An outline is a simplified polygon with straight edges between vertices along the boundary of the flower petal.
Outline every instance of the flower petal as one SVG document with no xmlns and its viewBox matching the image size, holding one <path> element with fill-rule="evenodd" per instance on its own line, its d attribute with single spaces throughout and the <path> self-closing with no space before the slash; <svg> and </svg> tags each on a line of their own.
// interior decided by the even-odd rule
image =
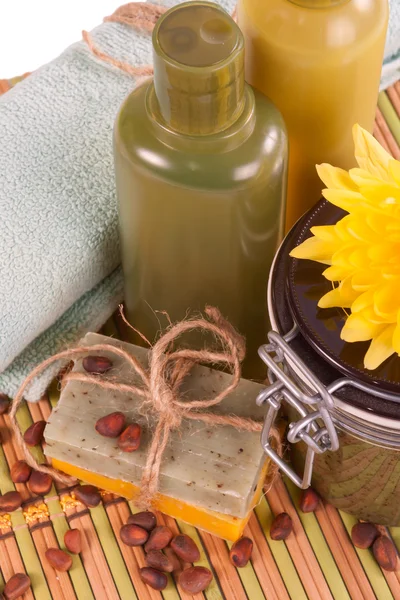
<svg viewBox="0 0 400 600">
<path fill-rule="evenodd" d="M 376 273 L 369 269 L 365 269 L 367 270 L 362 270 L 358 271 L 353 275 L 352 280 L 352 286 L 355 291 L 363 292 L 368 290 L 372 285 L 376 284 Z"/>
<path fill-rule="evenodd" d="M 349 308 L 358 296 L 358 292 L 354 291 L 351 286 L 351 278 L 349 277 L 341 282 L 339 285 L 327 293 L 319 300 L 318 305 L 321 308 L 330 308 L 334 307 Z"/>
<path fill-rule="evenodd" d="M 350 226 L 349 229 L 353 237 L 362 242 L 371 243 L 380 238 L 377 233 L 372 230 L 364 220 L 353 219 L 353 221 Z"/>
<path fill-rule="evenodd" d="M 310 229 L 311 233 L 317 238 L 321 240 L 329 242 L 333 242 L 338 239 L 336 234 L 335 225 L 329 225 L 327 226 L 315 226 Z"/>
<path fill-rule="evenodd" d="M 372 262 L 382 264 L 386 262 L 395 255 L 394 250 L 394 245 L 391 243 L 385 243 L 385 240 L 383 239 L 380 244 L 375 244 L 370 246 L 367 250 L 368 256 Z"/>
<path fill-rule="evenodd" d="M 368 225 L 372 230 L 381 235 L 384 231 L 385 232 L 388 226 L 388 220 L 386 214 L 377 214 L 369 210 L 365 216 L 365 220 Z M 398 223 L 399 228 L 400 230 L 400 223 Z"/>
<path fill-rule="evenodd" d="M 350 212 L 355 209 L 359 207 L 361 203 L 365 203 L 363 196 L 359 192 L 347 190 L 328 189 L 324 189 L 322 192 L 323 196 L 332 204 L 348 212 Z"/>
<path fill-rule="evenodd" d="M 380 366 L 381 364 L 395 352 L 393 345 L 393 337 L 396 325 L 389 325 L 383 329 L 383 330 L 378 336 L 373 339 L 365 356 L 364 363 L 365 368 L 369 370 L 373 370 Z"/>
<path fill-rule="evenodd" d="M 352 266 L 354 266 L 354 269 L 364 269 L 369 267 L 371 262 L 368 257 L 367 250 L 366 246 L 363 246 L 359 248 L 350 253 L 349 257 L 349 261 Z"/>
<path fill-rule="evenodd" d="M 362 314 L 364 319 L 365 319 L 374 325 L 382 325 L 386 326 L 390 323 L 385 319 L 379 316 L 375 311 L 373 306 L 368 306 L 361 312 L 363 313 L 356 313 L 358 314 Z"/>
<path fill-rule="evenodd" d="M 349 226 L 354 219 L 359 218 L 353 214 L 349 214 L 344 217 L 336 223 L 335 228 L 335 232 L 337 239 L 341 242 L 354 242 L 354 238 L 349 230 Z M 339 249 L 344 244 L 342 243 L 338 245 Z"/>
<path fill-rule="evenodd" d="M 338 265 L 334 265 L 329 267 L 323 271 L 323 276 L 329 281 L 334 282 L 338 282 L 352 275 L 352 269 L 348 266 Z"/>
<path fill-rule="evenodd" d="M 343 245 L 336 251 L 332 255 L 331 261 L 333 265 L 340 266 L 345 266 L 351 268 L 353 271 L 353 266 L 350 260 L 350 257 L 357 247 L 355 243 Z"/>
<path fill-rule="evenodd" d="M 399 318 L 398 316 L 397 324 L 394 331 L 393 335 L 393 339 L 392 342 L 394 350 L 399 354 L 400 354 L 400 325 Z M 400 313 L 399 311 L 399 315 L 400 317 Z"/>
<path fill-rule="evenodd" d="M 393 179 L 398 186 L 400 186 L 400 161 L 393 159 L 389 162 L 389 171 Z"/>
<path fill-rule="evenodd" d="M 365 185 L 377 185 L 382 184 L 382 179 L 372 174 L 368 171 L 364 169 L 358 168 L 354 168 L 349 170 L 349 175 L 354 185 L 358 187 Z"/>
<path fill-rule="evenodd" d="M 376 336 L 380 334 L 385 327 L 385 325 L 373 323 L 364 317 L 362 313 L 358 314 L 351 314 L 347 319 L 342 329 L 340 338 L 351 343 L 355 342 L 366 341 L 373 339 Z"/>
<path fill-rule="evenodd" d="M 365 292 L 359 295 L 357 299 L 354 302 L 351 307 L 353 314 L 361 312 L 365 310 L 366 308 L 373 307 L 375 289 L 370 289 Z"/>
<path fill-rule="evenodd" d="M 395 322 L 397 318 L 397 314 L 399 309 L 399 299 L 396 290 L 399 290 L 398 280 L 390 281 L 390 285 L 382 286 L 374 292 L 374 310 L 377 315 L 390 322 Z"/>
<path fill-rule="evenodd" d="M 320 240 L 314 237 L 310 237 L 290 252 L 291 257 L 299 259 L 308 259 L 323 263 L 330 264 L 330 258 L 334 252 L 334 248 L 331 243 Z"/>
<path fill-rule="evenodd" d="M 334 167 L 332 165 L 325 163 L 316 166 L 316 170 L 320 178 L 327 188 L 336 189 L 346 189 L 350 190 L 357 191 L 357 186 L 352 180 L 348 172 L 340 168 Z"/>
<path fill-rule="evenodd" d="M 371 174 L 381 178 L 386 181 L 390 181 L 392 178 L 388 171 L 389 163 L 393 159 L 391 155 L 383 149 L 383 148 L 373 136 L 357 124 L 353 128 L 353 136 L 355 147 L 355 157 L 360 168 L 366 170 Z"/>
<path fill-rule="evenodd" d="M 359 191 L 362 194 L 366 201 L 377 207 L 388 208 L 395 212 L 396 208 L 400 205 L 400 188 L 380 181 L 380 185 L 366 185 L 360 186 Z"/>
</svg>

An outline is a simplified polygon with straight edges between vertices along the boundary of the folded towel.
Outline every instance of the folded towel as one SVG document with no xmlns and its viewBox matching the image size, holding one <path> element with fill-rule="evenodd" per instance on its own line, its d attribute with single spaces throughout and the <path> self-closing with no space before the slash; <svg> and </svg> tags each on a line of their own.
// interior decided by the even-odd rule
<svg viewBox="0 0 400 600">
<path fill-rule="evenodd" d="M 134 79 L 122 71 L 96 58 L 82 40 L 67 49 L 61 56 L 32 74 L 0 98 L 0 130 L 2 134 L 0 153 L 0 390 L 12 396 L 24 376 L 42 359 L 69 343 L 73 343 L 87 331 L 100 327 L 122 299 L 122 279 L 120 270 L 116 270 L 120 263 L 112 148 L 112 128 L 118 108 L 135 85 Z M 92 32 L 95 43 L 110 55 L 138 64 L 151 64 L 151 47 L 149 35 L 115 23 L 105 23 Z M 50 373 L 30 391 L 29 399 L 37 400 L 49 381 Z"/>
<path fill-rule="evenodd" d="M 69 48 L 61 56 L 37 71 L 0 98 L 0 130 L 3 136 L 0 151 L 0 257 L 0 390 L 12 396 L 27 373 L 41 360 L 78 340 L 86 331 L 98 329 L 122 299 L 122 277 L 120 269 L 112 148 L 112 129 L 117 110 L 135 84 L 134 77 L 94 56 L 82 40 Z M 151 35 L 116 22 L 105 22 L 91 33 L 94 43 L 106 54 L 134 66 L 152 64 Z M 26 395 L 33 402 L 41 396 L 55 371 L 37 381 Z M 220 4 L 232 13 L 236 0 L 222 0 Z M 398 38 L 387 46 L 395 58 L 399 43 Z M 392 0 L 392 9 L 398 12 L 399 0 Z M 164 5 L 171 6 L 180 2 L 169 0 Z M 392 31 L 398 31 L 398 18 Z"/>
<path fill-rule="evenodd" d="M 0 390 L 12 397 L 21 383 L 36 365 L 63 349 L 72 346 L 89 331 L 98 331 L 114 311 L 123 298 L 123 283 L 121 267 L 119 267 L 90 291 L 85 294 L 70 307 L 57 321 L 34 340 L 12 363 L 0 376 Z M 44 376 L 35 380 L 26 393 L 26 400 L 31 401 L 37 401 L 43 394 L 49 383 L 58 372 L 62 364 L 52 366 Z"/>
</svg>

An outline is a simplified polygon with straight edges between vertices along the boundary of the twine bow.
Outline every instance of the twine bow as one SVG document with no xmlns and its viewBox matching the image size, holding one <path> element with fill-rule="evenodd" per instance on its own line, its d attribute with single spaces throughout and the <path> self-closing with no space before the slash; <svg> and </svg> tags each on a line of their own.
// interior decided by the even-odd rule
<svg viewBox="0 0 400 600">
<path fill-rule="evenodd" d="M 64 377 L 63 381 L 81 381 L 107 389 L 114 390 L 141 398 L 143 408 L 153 414 L 156 424 L 148 451 L 146 463 L 143 470 L 139 503 L 142 507 L 148 507 L 158 490 L 161 462 L 172 430 L 179 428 L 183 419 L 191 419 L 201 421 L 211 426 L 229 425 L 239 430 L 258 432 L 262 430 L 262 423 L 246 418 L 234 415 L 219 415 L 206 410 L 218 404 L 236 389 L 241 377 L 241 362 L 244 357 L 245 349 L 244 340 L 216 308 L 207 307 L 205 311 L 208 318 L 200 318 L 183 321 L 171 326 L 159 339 L 149 352 L 149 366 L 146 370 L 136 358 L 121 348 L 108 344 L 100 344 L 84 347 L 79 347 L 59 353 L 45 361 L 35 368 L 21 386 L 14 400 L 10 413 L 11 424 L 28 463 L 37 470 L 50 474 L 57 480 L 68 485 L 74 484 L 75 480 L 50 466 L 37 463 L 27 447 L 17 423 L 16 414 L 25 390 L 32 380 L 52 364 L 60 360 L 69 361 L 93 353 L 108 352 L 123 358 L 128 364 L 139 379 L 138 385 L 122 383 L 115 379 L 73 371 Z M 195 364 L 225 365 L 233 375 L 227 386 L 213 398 L 202 400 L 184 400 L 180 394 L 182 383 Z M 220 346 L 220 350 L 207 349 L 197 350 L 183 348 L 173 349 L 174 343 L 183 333 L 198 329 L 212 334 Z M 280 445 L 279 435 L 274 431 L 273 436 L 277 444 Z"/>
<path fill-rule="evenodd" d="M 159 339 L 151 350 L 148 373 L 140 372 L 144 388 L 147 406 L 156 415 L 157 423 L 150 445 L 142 478 L 140 503 L 145 506 L 149 505 L 158 489 L 161 462 L 171 431 L 180 427 L 182 419 L 195 419 L 211 425 L 231 425 L 239 429 L 250 431 L 261 431 L 261 424 L 253 420 L 234 416 L 217 415 L 213 413 L 203 411 L 218 404 L 236 388 L 240 380 L 241 372 L 241 365 L 245 352 L 244 340 L 222 316 L 216 308 L 207 307 L 205 311 L 208 319 L 200 319 L 183 321 L 173 326 Z M 204 400 L 185 401 L 180 398 L 180 388 L 183 381 L 194 365 L 207 363 L 225 365 L 231 370 L 233 376 L 227 387 L 217 394 L 215 398 Z M 198 329 L 212 333 L 221 345 L 223 351 L 181 349 L 168 351 L 172 343 L 186 331 Z"/>
</svg>

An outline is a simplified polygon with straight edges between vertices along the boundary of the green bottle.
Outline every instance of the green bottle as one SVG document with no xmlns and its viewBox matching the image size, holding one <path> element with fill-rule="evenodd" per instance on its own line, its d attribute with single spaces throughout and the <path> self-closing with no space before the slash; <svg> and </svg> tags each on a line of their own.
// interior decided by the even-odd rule
<svg viewBox="0 0 400 600">
<path fill-rule="evenodd" d="M 128 320 L 152 342 L 167 322 L 159 311 L 165 311 L 172 321 L 182 320 L 188 312 L 202 311 L 207 304 L 217 307 L 247 338 L 247 357 L 244 364 L 244 376 L 258 379 L 265 375 L 257 356 L 257 347 L 266 340 L 267 326 L 266 287 L 270 265 L 284 230 L 287 156 L 287 137 L 283 119 L 273 103 L 244 82 L 244 40 L 239 28 L 228 14 L 216 4 L 193 0 L 170 9 L 158 20 L 153 34 L 154 78 L 137 87 L 124 102 L 116 120 L 114 140 L 122 258 L 125 282 L 125 303 Z M 200 334 L 186 341 L 198 347 L 205 343 Z"/>
</svg>

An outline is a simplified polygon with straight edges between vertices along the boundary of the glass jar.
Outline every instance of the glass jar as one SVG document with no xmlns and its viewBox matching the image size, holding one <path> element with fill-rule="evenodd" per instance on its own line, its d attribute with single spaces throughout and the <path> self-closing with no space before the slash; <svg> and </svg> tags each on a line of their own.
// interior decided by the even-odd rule
<svg viewBox="0 0 400 600">
<path fill-rule="evenodd" d="M 310 261 L 298 261 L 289 257 L 289 252 L 308 237 L 311 226 L 335 223 L 343 212 L 322 200 L 295 225 L 287 235 L 276 256 L 271 270 L 268 289 L 269 315 L 273 329 L 268 336 L 270 342 L 259 349 L 260 356 L 268 366 L 271 385 L 258 396 L 257 403 L 268 405 L 262 440 L 266 452 L 299 487 L 307 488 L 311 483 L 322 497 L 337 508 L 354 515 L 358 518 L 389 526 L 400 525 L 400 384 L 400 358 L 396 355 L 387 360 L 381 367 L 372 373 L 364 370 L 361 362 L 366 349 L 364 344 L 345 344 L 337 334 L 346 315 L 339 309 L 317 311 L 317 302 L 327 282 L 316 273 L 324 267 Z M 291 464 L 294 470 L 277 456 L 269 444 L 269 430 L 281 405 L 290 421 L 287 437 L 291 448 Z"/>
</svg>

